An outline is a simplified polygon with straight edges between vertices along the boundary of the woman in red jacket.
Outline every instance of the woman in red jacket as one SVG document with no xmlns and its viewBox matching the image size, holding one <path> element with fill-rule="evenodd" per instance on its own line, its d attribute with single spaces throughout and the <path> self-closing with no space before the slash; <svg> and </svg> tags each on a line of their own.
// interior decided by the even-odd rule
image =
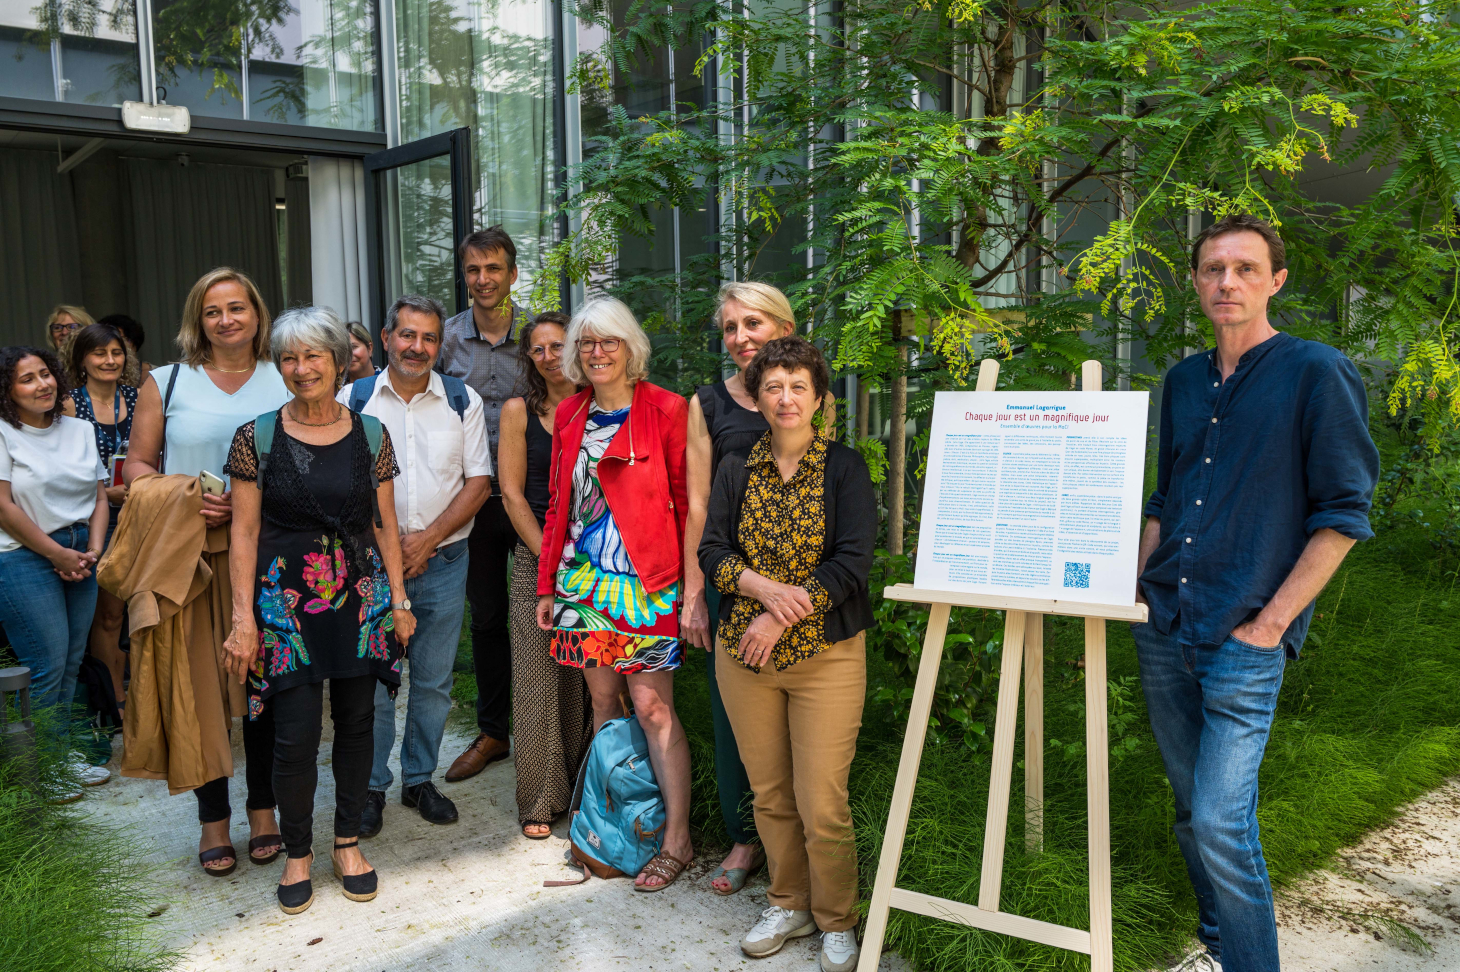
<svg viewBox="0 0 1460 972">
<path fill-rule="evenodd" d="M 615 299 L 588 302 L 570 321 L 561 370 L 568 379 L 587 388 L 560 403 L 555 413 L 551 468 L 551 501 L 546 517 L 539 565 L 537 623 L 552 633 L 551 652 L 557 662 L 582 669 L 593 699 L 595 730 L 619 713 L 618 696 L 627 688 L 650 749 L 651 761 L 665 802 L 666 824 L 662 850 L 635 879 L 636 890 L 655 893 L 672 883 L 694 857 L 689 833 L 690 761 L 687 741 L 673 705 L 673 673 L 683 660 L 679 626 L 685 520 L 687 510 L 686 453 L 687 405 L 683 398 L 643 380 L 648 370 L 651 344 L 628 307 Z"/>
</svg>

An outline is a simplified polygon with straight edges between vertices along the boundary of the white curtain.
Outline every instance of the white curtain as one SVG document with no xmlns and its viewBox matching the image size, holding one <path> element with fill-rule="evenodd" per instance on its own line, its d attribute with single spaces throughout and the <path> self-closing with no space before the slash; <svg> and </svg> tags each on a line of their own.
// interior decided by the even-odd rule
<svg viewBox="0 0 1460 972">
<path fill-rule="evenodd" d="M 315 305 L 331 308 L 344 321 L 362 321 L 374 333 L 380 322 L 365 321 L 369 281 L 364 170 L 361 161 L 309 156 L 309 198 L 311 246 L 312 298 Z"/>
</svg>

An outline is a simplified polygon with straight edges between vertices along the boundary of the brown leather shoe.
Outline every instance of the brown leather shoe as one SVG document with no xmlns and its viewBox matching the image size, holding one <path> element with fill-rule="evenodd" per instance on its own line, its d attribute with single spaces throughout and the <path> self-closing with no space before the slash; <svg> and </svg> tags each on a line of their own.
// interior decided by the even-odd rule
<svg viewBox="0 0 1460 972">
<path fill-rule="evenodd" d="M 452 764 L 445 775 L 445 782 L 456 782 L 468 779 L 478 774 L 490 763 L 507 758 L 510 752 L 509 742 L 496 739 L 482 732 Z"/>
</svg>

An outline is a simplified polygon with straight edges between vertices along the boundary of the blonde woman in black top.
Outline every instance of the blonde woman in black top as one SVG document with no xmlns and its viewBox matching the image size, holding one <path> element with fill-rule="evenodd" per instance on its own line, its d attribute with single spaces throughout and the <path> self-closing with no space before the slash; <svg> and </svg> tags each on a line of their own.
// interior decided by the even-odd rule
<svg viewBox="0 0 1460 972">
<path fill-rule="evenodd" d="M 519 822 L 524 836 L 535 841 L 550 837 L 550 822 L 569 807 L 575 774 L 592 732 L 591 702 L 581 669 L 556 664 L 549 652 L 551 635 L 536 625 L 538 561 L 542 543 L 542 527 L 550 500 L 550 462 L 553 416 L 558 404 L 578 390 L 561 369 L 568 316 L 554 312 L 539 314 L 520 334 L 521 384 L 527 394 L 506 401 L 500 418 L 499 475 L 504 507 L 520 539 L 515 549 L 510 593 L 514 744 Z"/>
</svg>

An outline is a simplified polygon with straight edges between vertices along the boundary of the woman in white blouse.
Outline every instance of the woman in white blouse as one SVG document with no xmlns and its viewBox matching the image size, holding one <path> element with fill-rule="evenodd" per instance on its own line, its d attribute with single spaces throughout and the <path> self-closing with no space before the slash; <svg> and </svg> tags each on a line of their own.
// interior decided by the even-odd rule
<svg viewBox="0 0 1460 972">
<path fill-rule="evenodd" d="M 62 414 L 67 387 L 54 353 L 24 346 L 0 349 L 0 621 L 21 664 L 32 671 L 31 699 L 36 708 L 52 709 L 52 729 L 63 737 L 69 730 L 71 704 L 98 596 L 93 570 L 106 537 L 108 501 L 100 480 L 105 476 L 90 423 Z M 72 756 L 82 783 L 89 785 L 105 782 L 111 774 Z"/>
<path fill-rule="evenodd" d="M 261 414 L 278 409 L 292 397 L 268 354 L 271 318 L 257 286 L 245 273 L 227 267 L 212 270 L 197 281 L 186 299 L 177 342 L 183 361 L 154 369 L 141 386 L 123 476 L 128 485 L 139 476 L 154 473 L 197 475 L 204 470 L 221 477 L 236 430 Z M 262 865 L 276 859 L 281 849 L 272 784 L 274 734 L 272 718 L 242 721 L 247 785 L 246 809 L 250 828 L 249 857 Z M 229 838 L 231 812 L 228 777 L 220 777 L 196 789 L 202 833 L 199 846 L 203 867 L 211 876 L 226 877 L 236 864 Z M 210 528 L 226 527 L 232 519 L 231 489 L 218 496 L 204 494 L 202 515 Z M 211 529 L 206 542 L 210 551 L 226 550 L 227 530 Z M 224 706 L 239 706 L 233 711 L 198 715 L 231 721 L 234 715 L 244 715 L 242 695 Z M 228 577 L 215 574 L 214 584 L 228 584 Z M 223 657 L 222 644 L 213 646 L 218 659 Z M 220 592 L 222 604 L 229 601 L 227 589 Z"/>
</svg>

